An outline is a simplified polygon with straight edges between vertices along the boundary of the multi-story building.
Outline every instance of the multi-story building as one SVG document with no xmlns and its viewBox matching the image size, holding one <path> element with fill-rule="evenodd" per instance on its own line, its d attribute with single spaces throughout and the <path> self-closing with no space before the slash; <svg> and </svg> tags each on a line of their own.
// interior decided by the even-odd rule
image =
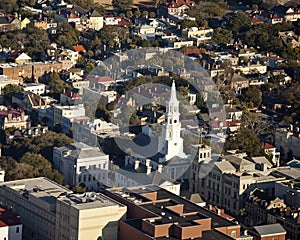
<svg viewBox="0 0 300 240">
<path fill-rule="evenodd" d="M 291 206 L 295 206 L 300 207 L 300 184 L 299 180 L 286 180 L 284 181 L 279 181 L 275 183 L 275 196 L 276 196 L 283 199 L 286 203 L 287 205 Z"/>
<path fill-rule="evenodd" d="M 22 224 L 18 215 L 14 213 L 13 212 L 0 207 L 0 239 L 9 240 L 22 240 Z"/>
<path fill-rule="evenodd" d="M 278 150 L 282 153 L 282 158 L 287 158 L 287 155 L 290 154 L 295 157 L 298 158 L 300 157 L 300 139 L 299 128 L 296 127 L 294 130 L 292 126 L 290 130 L 286 129 L 280 129 L 276 130 L 275 135 L 275 145 Z"/>
<path fill-rule="evenodd" d="M 279 223 L 285 229 L 287 233 L 286 235 L 287 239 L 293 240 L 297 240 L 300 239 L 300 211 L 298 207 L 292 207 L 288 206 L 285 208 L 274 208 L 268 211 L 267 216 L 267 224 L 272 224 Z"/>
<path fill-rule="evenodd" d="M 83 104 L 71 105 L 73 106 L 68 105 L 62 106 L 57 104 L 53 104 L 55 105 L 52 105 L 53 113 L 53 124 L 54 126 L 58 124 L 60 124 L 63 132 L 67 133 L 72 126 L 73 120 L 76 118 L 84 117 L 86 121 L 90 120 L 85 116 L 85 109 Z"/>
<path fill-rule="evenodd" d="M 88 192 L 83 194 L 74 194 L 69 190 L 53 182 L 46 178 L 33 178 L 2 183 L 0 186 L 0 201 L 2 205 L 12 210 L 19 215 L 23 225 L 23 235 L 24 239 L 39 240 L 55 240 L 76 239 L 80 240 L 91 239 L 98 239 L 101 237 L 108 240 L 115 240 L 118 230 L 118 221 L 123 217 L 126 212 L 126 206 L 118 203 L 99 193 Z"/>
<path fill-rule="evenodd" d="M 105 195 L 127 206 L 127 217 L 120 222 L 118 240 L 127 240 L 138 239 L 148 240 L 153 239 L 172 239 L 176 240 L 183 239 L 221 239 L 223 240 L 240 238 L 240 227 L 239 225 L 220 216 L 172 193 L 153 185 L 130 188 L 115 188 L 106 190 Z"/>
<path fill-rule="evenodd" d="M 286 238 L 286 231 L 281 225 L 277 223 L 278 224 L 272 224 L 260 226 L 256 226 L 251 229 L 250 233 L 254 236 L 254 240 L 285 240 Z"/>
<path fill-rule="evenodd" d="M 2 109 L 0 109 L 0 128 L 3 129 L 12 128 L 21 129 L 25 129 L 31 126 L 31 122 L 28 115 L 22 110 L 18 110 L 12 109 L 9 110 L 6 108 Z"/>
<path fill-rule="evenodd" d="M 72 186 L 77 186 L 84 185 L 87 191 L 100 190 L 103 184 L 108 184 L 108 173 L 110 161 L 109 160 L 109 156 L 103 153 L 96 147 L 91 147 L 83 143 L 73 143 L 64 147 L 54 148 L 53 153 L 53 164 L 56 169 L 64 176 L 63 183 Z"/>
<path fill-rule="evenodd" d="M 46 85 L 41 83 L 25 83 L 24 85 L 23 83 L 23 88 L 25 92 L 29 92 L 33 93 L 37 95 L 45 94 L 46 90 Z"/>
<path fill-rule="evenodd" d="M 62 63 L 60 62 L 35 62 L 31 63 L 21 64 L 11 63 L 1 64 L 0 67 L 0 73 L 1 75 L 5 75 L 9 78 L 16 80 L 24 81 L 24 79 L 31 79 L 36 81 L 37 82 L 39 78 L 45 74 L 46 73 L 53 72 L 57 72 L 63 69 L 64 69 Z"/>
<path fill-rule="evenodd" d="M 240 211 L 244 206 L 244 201 L 248 196 L 251 190 L 253 190 L 257 187 L 263 188 L 268 195 L 274 194 L 275 188 L 275 182 L 284 178 L 277 178 L 273 176 L 269 176 L 269 172 L 266 167 L 263 167 L 264 161 L 262 163 L 258 163 L 259 158 L 254 162 L 246 159 L 242 156 L 236 155 L 224 155 L 222 160 L 214 161 L 210 160 L 211 152 L 210 148 L 204 146 L 198 150 L 199 154 L 198 155 L 199 157 L 195 159 L 191 167 L 190 190 L 191 191 L 199 192 L 200 196 L 211 204 L 223 208 L 235 216 L 239 215 Z M 259 169 L 255 168 L 259 165 Z"/>
<path fill-rule="evenodd" d="M 278 209 L 287 207 L 283 200 L 277 197 L 267 195 L 265 192 L 259 189 L 255 189 L 255 190 L 251 192 L 249 198 L 245 200 L 245 216 L 244 223 L 248 226 L 252 226 L 256 225 L 267 224 L 267 215 L 268 211 L 272 209 Z"/>
<path fill-rule="evenodd" d="M 104 22 L 104 18 L 100 13 L 95 10 L 94 9 L 89 18 L 89 21 L 88 28 L 98 31 L 103 28 Z"/>
<path fill-rule="evenodd" d="M 144 185 L 154 184 L 175 194 L 180 196 L 180 189 L 181 183 L 171 178 L 167 175 L 162 173 L 162 164 L 157 171 L 152 172 L 150 166 L 147 166 L 147 168 L 139 166 L 139 162 L 137 159 L 133 168 L 131 165 L 126 168 L 122 168 L 117 170 L 114 174 L 115 174 L 115 178 L 114 185 L 116 187 L 135 187 L 139 186 Z"/>
<path fill-rule="evenodd" d="M 168 15 L 183 14 L 187 12 L 188 12 L 189 9 L 195 6 L 195 2 L 191 0 L 166 0 L 165 2 L 159 5 L 159 15 L 161 15 L 165 17 L 168 17 Z"/>
</svg>

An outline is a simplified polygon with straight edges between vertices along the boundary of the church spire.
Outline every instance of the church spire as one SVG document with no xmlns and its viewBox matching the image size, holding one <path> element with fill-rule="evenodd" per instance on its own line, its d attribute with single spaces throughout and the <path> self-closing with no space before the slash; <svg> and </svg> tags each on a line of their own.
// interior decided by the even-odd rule
<svg viewBox="0 0 300 240">
<path fill-rule="evenodd" d="M 170 98 L 168 102 L 170 105 L 170 103 L 177 104 L 178 102 L 176 95 L 176 91 L 175 80 L 173 80 L 171 90 Z"/>
</svg>

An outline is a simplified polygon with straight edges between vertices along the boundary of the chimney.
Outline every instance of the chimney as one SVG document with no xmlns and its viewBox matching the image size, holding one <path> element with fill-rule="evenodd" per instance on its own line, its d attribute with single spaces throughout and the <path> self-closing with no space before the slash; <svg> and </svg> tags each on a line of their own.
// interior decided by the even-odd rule
<svg viewBox="0 0 300 240">
<path fill-rule="evenodd" d="M 147 174 L 148 176 L 151 172 L 152 168 L 151 166 L 147 166 Z"/>
<path fill-rule="evenodd" d="M 150 159 L 146 159 L 146 167 L 149 167 L 150 165 L 151 160 Z"/>
<path fill-rule="evenodd" d="M 139 166 L 140 161 L 138 160 L 135 161 L 134 169 L 136 170 L 140 167 Z"/>
<path fill-rule="evenodd" d="M 162 173 L 163 165 L 159 164 L 158 167 L 158 172 L 161 173 Z"/>
</svg>

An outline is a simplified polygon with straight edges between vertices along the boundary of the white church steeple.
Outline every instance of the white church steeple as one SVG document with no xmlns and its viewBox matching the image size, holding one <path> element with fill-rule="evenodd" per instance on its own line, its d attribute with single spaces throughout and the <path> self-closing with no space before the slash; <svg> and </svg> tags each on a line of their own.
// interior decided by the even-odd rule
<svg viewBox="0 0 300 240">
<path fill-rule="evenodd" d="M 179 106 L 179 102 L 177 99 L 176 94 L 176 90 L 175 81 L 173 81 L 171 89 L 170 99 L 166 101 L 166 108 L 164 130 L 164 137 L 166 142 L 165 151 L 165 159 L 166 161 L 174 157 L 175 156 L 182 156 L 184 155 L 183 150 L 183 140 L 180 135 L 181 127 L 180 117 Z"/>
</svg>

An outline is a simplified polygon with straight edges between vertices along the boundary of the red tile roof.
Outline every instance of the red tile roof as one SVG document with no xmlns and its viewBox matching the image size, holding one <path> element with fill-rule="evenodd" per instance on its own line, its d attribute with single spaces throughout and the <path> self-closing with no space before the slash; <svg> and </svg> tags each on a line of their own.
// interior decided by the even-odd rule
<svg viewBox="0 0 300 240">
<path fill-rule="evenodd" d="M 0 227 L 12 226 L 16 225 L 20 225 L 21 223 L 17 215 L 14 213 L 10 211 L 3 208 L 0 208 Z"/>
<path fill-rule="evenodd" d="M 263 23 L 263 21 L 256 17 L 253 17 L 251 21 L 251 22 L 255 24 L 256 23 Z"/>
<path fill-rule="evenodd" d="M 74 46 L 73 47 L 74 51 L 79 52 L 77 53 L 81 52 L 85 52 L 86 50 L 83 45 L 76 45 Z"/>
<path fill-rule="evenodd" d="M 268 143 L 265 143 L 264 146 L 265 149 L 270 149 L 275 148 L 275 147 Z"/>
<path fill-rule="evenodd" d="M 194 1 L 190 0 L 170 0 L 168 1 L 167 1 L 164 3 L 166 7 L 171 8 L 178 8 L 184 5 L 189 6 L 187 7 L 191 7 L 195 5 Z"/>
</svg>

